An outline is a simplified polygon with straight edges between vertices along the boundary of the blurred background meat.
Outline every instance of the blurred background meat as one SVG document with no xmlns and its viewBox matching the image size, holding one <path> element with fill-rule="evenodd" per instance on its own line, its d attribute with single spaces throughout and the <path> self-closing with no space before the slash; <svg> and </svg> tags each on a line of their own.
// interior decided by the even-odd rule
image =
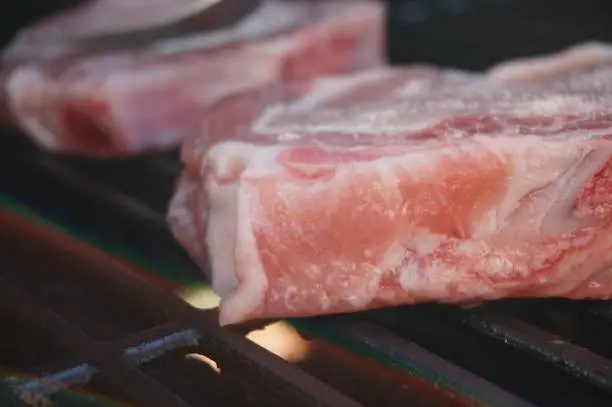
<svg viewBox="0 0 612 407">
<path fill-rule="evenodd" d="M 237 92 L 274 82 L 309 78 L 377 66 L 384 61 L 383 7 L 381 2 L 362 0 L 338 0 L 322 2 L 266 0 L 257 10 L 236 24 L 226 29 L 156 42 L 134 50 L 100 52 L 89 55 L 75 55 L 61 42 L 45 44 L 46 32 L 50 38 L 60 35 L 65 22 L 79 30 L 87 25 L 81 21 L 76 25 L 78 13 L 56 17 L 22 32 L 6 51 L 5 61 L 20 61 L 10 72 L 5 85 L 6 97 L 14 118 L 23 131 L 39 145 L 49 150 L 88 156 L 120 156 L 170 148 L 178 145 L 216 102 Z M 80 13 L 87 21 L 95 10 L 89 5 Z M 108 13 L 114 3 L 104 0 L 108 5 L 102 12 Z"/>
</svg>

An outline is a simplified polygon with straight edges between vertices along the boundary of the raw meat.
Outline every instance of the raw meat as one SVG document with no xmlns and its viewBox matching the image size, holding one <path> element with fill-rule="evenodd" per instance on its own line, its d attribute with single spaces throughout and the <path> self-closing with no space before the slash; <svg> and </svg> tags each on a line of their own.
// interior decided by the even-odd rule
<svg viewBox="0 0 612 407">
<path fill-rule="evenodd" d="M 383 64 L 383 7 L 380 2 L 362 1 L 290 2 L 268 0 L 252 15 L 231 29 L 198 37 L 167 41 L 138 52 L 118 52 L 92 56 L 71 57 L 58 55 L 36 59 L 15 69 L 9 77 L 6 87 L 10 108 L 19 125 L 39 144 L 50 150 L 92 156 L 128 155 L 175 146 L 197 125 L 208 109 L 221 99 L 235 93 L 284 80 L 302 80 L 325 74 L 339 73 Z"/>
<path fill-rule="evenodd" d="M 168 219 L 175 237 L 210 276 L 215 290 L 221 297 L 220 324 L 232 324 L 255 318 L 304 316 L 347 312 L 426 301 L 464 303 L 514 297 L 612 298 L 612 71 L 604 68 L 528 84 L 505 84 L 479 75 L 424 66 L 385 68 L 252 92 L 220 104 L 196 137 L 185 144 L 182 155 L 185 169 L 169 209 Z"/>
<path fill-rule="evenodd" d="M 63 45 L 66 38 L 84 37 L 112 32 L 118 32 L 159 24 L 163 22 L 176 20 L 198 8 L 204 0 L 88 0 L 82 4 L 61 13 L 57 13 L 23 30 L 5 51 L 5 55 L 11 58 L 27 58 L 56 55 L 68 51 Z"/>
<path fill-rule="evenodd" d="M 594 42 L 576 44 L 561 52 L 533 57 L 505 61 L 492 67 L 487 74 L 493 80 L 504 82 L 515 82 L 542 81 L 573 73 L 585 73 L 590 70 L 612 65 L 612 47 L 607 44 Z"/>
</svg>

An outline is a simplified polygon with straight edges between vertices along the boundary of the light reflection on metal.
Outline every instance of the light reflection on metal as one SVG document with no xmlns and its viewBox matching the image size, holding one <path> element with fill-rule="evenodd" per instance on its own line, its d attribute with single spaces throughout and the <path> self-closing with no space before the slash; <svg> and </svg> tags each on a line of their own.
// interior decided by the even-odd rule
<svg viewBox="0 0 612 407">
<path fill-rule="evenodd" d="M 61 390 L 76 386 L 85 386 L 99 370 L 89 364 L 81 364 L 76 366 L 35 379 L 21 379 L 14 377 L 10 377 L 5 380 L 22 399 L 36 402 L 43 396 L 51 395 Z M 123 352 L 126 358 L 136 365 L 140 365 L 154 359 L 167 352 L 173 350 L 198 344 L 199 333 L 191 328 L 167 335 L 162 337 L 127 349 Z"/>
<path fill-rule="evenodd" d="M 139 365 L 155 359 L 165 353 L 174 349 L 197 345 L 201 334 L 192 329 L 188 329 L 171 334 L 155 340 L 131 347 L 124 351 L 124 355 L 134 364 Z"/>
<path fill-rule="evenodd" d="M 221 369 L 214 360 L 204 355 L 195 353 L 190 353 L 185 356 L 185 359 L 189 359 L 196 360 L 202 362 L 206 364 L 213 370 L 217 373 L 221 373 Z"/>
<path fill-rule="evenodd" d="M 98 370 L 89 364 L 81 364 L 76 366 L 47 376 L 37 380 L 19 380 L 15 378 L 10 378 L 6 381 L 13 386 L 19 394 L 29 394 L 36 393 L 42 395 L 49 395 L 69 387 L 78 386 L 82 386 L 88 383 L 91 378 L 96 374 Z"/>
</svg>

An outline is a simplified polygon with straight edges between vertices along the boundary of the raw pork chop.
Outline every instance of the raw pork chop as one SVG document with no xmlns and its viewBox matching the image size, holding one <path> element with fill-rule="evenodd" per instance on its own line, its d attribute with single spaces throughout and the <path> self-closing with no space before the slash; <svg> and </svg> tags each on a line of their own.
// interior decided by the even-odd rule
<svg viewBox="0 0 612 407">
<path fill-rule="evenodd" d="M 120 32 L 137 28 L 160 24 L 166 21 L 174 21 L 199 8 L 204 2 L 212 0 L 87 0 L 80 5 L 50 16 L 22 31 L 5 51 L 5 55 L 15 58 L 28 58 L 53 55 L 67 51 L 63 45 L 65 38 L 85 37 L 113 32 Z"/>
<path fill-rule="evenodd" d="M 228 95 L 283 80 L 302 79 L 379 65 L 383 62 L 383 9 L 379 2 L 362 1 L 290 2 L 267 0 L 258 11 L 231 29 L 194 38 L 167 41 L 140 52 L 118 52 L 86 57 L 59 57 L 37 60 L 18 68 L 10 75 L 6 88 L 11 109 L 20 126 L 39 144 L 51 150 L 94 156 L 122 155 L 167 148 L 176 145 L 198 123 L 209 107 Z"/>
<path fill-rule="evenodd" d="M 504 61 L 490 68 L 487 74 L 493 80 L 510 83 L 515 82 L 542 81 L 573 73 L 585 73 L 590 70 L 612 65 L 612 47 L 607 44 L 595 42 L 577 44 L 562 51 L 546 55 Z"/>
<path fill-rule="evenodd" d="M 504 84 L 466 73 L 419 66 L 394 69 L 386 68 L 314 81 L 303 86 L 270 88 L 221 104 L 197 137 L 184 145 L 183 160 L 186 168 L 169 209 L 169 222 L 175 236 L 211 277 L 214 290 L 221 296 L 220 323 L 231 324 L 254 318 L 301 316 L 347 312 L 426 301 L 457 303 L 515 297 L 612 298 L 612 71 L 602 69 L 558 78 L 542 85 Z"/>
</svg>

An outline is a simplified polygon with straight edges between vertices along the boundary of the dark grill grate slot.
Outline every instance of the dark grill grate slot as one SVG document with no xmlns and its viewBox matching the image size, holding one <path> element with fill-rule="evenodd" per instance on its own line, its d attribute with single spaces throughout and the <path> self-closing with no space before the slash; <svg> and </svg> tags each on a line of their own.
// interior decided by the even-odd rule
<svg viewBox="0 0 612 407">
<path fill-rule="evenodd" d="M 322 336 L 332 343 L 338 343 L 351 350 L 392 365 L 397 369 L 408 374 L 394 375 L 385 369 L 375 368 L 367 376 L 359 375 L 359 369 L 354 369 L 350 372 L 337 375 L 335 371 L 328 371 L 345 360 L 347 364 L 351 363 L 351 353 L 343 351 L 328 352 L 322 360 L 337 358 L 338 362 L 324 364 L 319 368 L 326 371 L 318 373 L 339 388 L 349 382 L 352 387 L 359 388 L 358 382 L 366 389 L 374 386 L 381 386 L 380 391 L 373 394 L 386 394 L 386 401 L 371 399 L 372 394 L 364 392 L 363 396 L 365 405 L 398 406 L 410 398 L 412 406 L 435 407 L 449 406 L 460 407 L 496 406 L 501 407 L 524 407 L 533 406 L 467 371 L 456 366 L 415 344 L 381 327 L 368 322 L 361 316 L 334 316 L 294 321 L 295 326 L 306 335 Z M 303 364 L 305 369 L 316 370 L 319 366 L 310 366 L 308 361 Z M 346 355 L 338 358 L 337 354 Z"/>
<path fill-rule="evenodd" d="M 27 375 L 42 373 L 46 366 L 51 366 L 57 361 L 71 354 L 69 350 L 48 338 L 38 335 L 33 334 L 32 330 L 22 321 L 19 320 L 18 316 L 11 310 L 16 306 L 13 304 L 7 304 L 8 299 L 0 298 L 0 323 L 3 328 L 2 336 L 0 334 L 0 377 L 11 372 L 20 372 Z"/>
<path fill-rule="evenodd" d="M 200 272 L 177 244 L 168 231 L 163 213 L 155 211 L 146 204 L 124 194 L 113 185 L 109 186 L 72 170 L 65 160 L 43 153 L 17 142 L 16 138 L 8 137 L 0 141 L 1 151 L 11 151 L 0 159 L 0 191 L 15 197 L 51 217 L 88 233 L 95 230 L 96 238 L 115 243 L 108 249 L 130 247 L 142 253 L 156 253 L 159 259 L 164 259 L 174 267 L 180 267 L 185 273 L 200 276 Z M 156 173 L 149 176 L 154 179 L 160 175 Z M 152 236 L 156 239 L 147 239 L 142 236 Z"/>
<path fill-rule="evenodd" d="M 422 305 L 379 311 L 371 313 L 373 320 L 448 360 L 537 405 L 553 405 L 557 407 L 573 407 L 589 400 L 589 407 L 608 406 L 612 397 L 611 393 L 601 388 L 598 365 L 589 366 L 584 370 L 575 369 L 578 363 L 560 351 L 551 355 L 538 336 L 529 336 L 534 342 L 523 347 L 514 345 L 519 338 L 503 335 L 509 333 L 498 330 L 496 323 L 502 323 L 507 319 L 500 317 L 491 320 L 489 326 L 476 324 L 474 319 L 469 318 L 469 313 L 449 306 Z M 528 324 L 524 324 L 515 335 L 528 335 L 535 330 L 542 334 L 547 334 Z M 601 362 L 600 358 L 584 349 L 584 358 Z M 580 352 L 578 348 L 572 347 L 573 351 Z M 575 379 L 579 375 L 580 380 Z"/>
<path fill-rule="evenodd" d="M 71 158 L 66 164 L 75 172 L 81 174 L 102 184 L 109 185 L 136 200 L 147 204 L 154 210 L 160 213 L 165 212 L 181 168 L 177 151 L 170 153 L 162 153 L 131 159 L 104 161 Z"/>
<path fill-rule="evenodd" d="M 202 352 L 215 360 L 219 360 L 245 384 L 244 391 L 256 397 L 265 388 L 269 393 L 270 405 L 280 405 L 342 407 L 359 407 L 360 405 L 231 331 L 218 327 L 215 312 L 199 312 L 176 297 L 132 277 L 109 258 L 75 241 L 60 238 L 52 232 L 22 221 L 18 218 L 4 215 L 0 232 L 6 236 L 18 237 L 28 242 L 41 241 L 65 255 L 69 253 L 82 267 L 74 271 L 100 278 L 98 290 L 108 290 L 108 285 L 112 286 L 114 296 L 108 300 L 122 302 L 134 299 L 146 305 L 143 309 L 152 314 L 165 313 L 173 320 L 169 324 L 146 331 L 114 343 L 98 344 L 78 328 L 57 314 L 37 303 L 4 280 L 0 282 L 0 296 L 7 307 L 12 304 L 12 311 L 37 334 L 72 350 L 76 358 L 89 364 L 99 370 L 98 376 L 101 384 L 113 394 L 124 395 L 138 404 L 147 407 L 186 407 L 190 405 L 163 385 L 141 371 L 133 365 L 152 361 L 170 351 L 197 343 Z M 32 388 L 43 389 L 51 378 L 58 375 L 51 375 L 40 380 L 24 384 Z M 145 339 L 148 335 L 165 333 L 165 336 Z M 58 253 L 54 257 L 61 265 L 62 259 Z M 182 331 L 166 332 L 177 327 L 182 327 Z M 21 273 L 28 274 L 29 268 L 20 268 Z M 139 342 L 129 344 L 132 339 Z"/>
<path fill-rule="evenodd" d="M 79 271 L 79 266 L 69 254 L 58 258 L 57 254 L 42 242 L 37 240 L 26 241 L 23 237 L 0 235 L 0 245 L 6 250 L 2 264 L 4 276 L 42 304 L 76 324 L 97 341 L 109 341 L 145 329 L 166 321 L 168 316 L 166 312 L 147 313 L 143 304 L 130 297 L 120 303 L 112 301 L 114 296 L 113 292 L 105 289 L 104 278 Z M 48 284 L 49 278 L 62 280 L 64 285 Z M 28 274 L 13 265 L 19 265 L 28 269 Z"/>
<path fill-rule="evenodd" d="M 456 401 L 445 397 L 439 389 L 433 389 L 432 384 L 424 380 L 420 381 L 416 378 L 406 374 L 390 374 L 389 369 L 373 361 L 365 360 L 360 356 L 342 348 L 334 346 L 326 342 L 314 340 L 311 344 L 310 357 L 299 363 L 300 367 L 367 406 L 386 407 L 394 407 L 408 404 L 412 407 L 461 407 L 461 396 L 455 395 Z"/>
<path fill-rule="evenodd" d="M 232 374 L 231 370 L 220 362 L 221 369 L 218 374 L 210 365 L 206 355 L 197 346 L 168 352 L 159 358 L 143 365 L 142 370 L 166 385 L 176 393 L 186 395 L 185 399 L 195 406 L 205 399 L 210 406 L 229 405 L 242 405 L 246 406 L 273 405 L 280 402 L 275 395 L 269 393 L 270 389 L 264 386 L 255 390 L 252 381 L 240 374 Z M 191 380 L 184 380 L 188 376 Z M 288 399 L 285 403 L 292 403 Z"/>
</svg>

